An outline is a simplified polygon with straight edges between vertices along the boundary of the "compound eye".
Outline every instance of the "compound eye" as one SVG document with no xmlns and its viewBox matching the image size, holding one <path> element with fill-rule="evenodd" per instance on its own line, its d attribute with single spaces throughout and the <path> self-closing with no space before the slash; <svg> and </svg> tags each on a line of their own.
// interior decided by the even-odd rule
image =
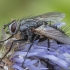
<svg viewBox="0 0 70 70">
<path fill-rule="evenodd" d="M 15 19 L 14 22 L 13 20 L 9 26 L 9 30 L 10 34 L 15 34 L 17 31 L 18 27 L 18 23 Z"/>
<path fill-rule="evenodd" d="M 14 22 L 11 26 L 11 32 L 14 33 L 16 29 L 17 24 L 15 23 Z"/>
</svg>

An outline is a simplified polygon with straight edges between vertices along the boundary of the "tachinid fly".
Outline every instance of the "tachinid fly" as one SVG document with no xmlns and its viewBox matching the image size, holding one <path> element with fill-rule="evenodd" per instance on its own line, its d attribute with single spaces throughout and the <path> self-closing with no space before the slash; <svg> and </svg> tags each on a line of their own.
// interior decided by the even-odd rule
<svg viewBox="0 0 70 70">
<path fill-rule="evenodd" d="M 8 34 L 9 32 L 12 36 L 18 33 L 19 30 L 21 33 L 21 39 L 24 39 L 25 37 L 30 40 L 31 40 L 31 38 L 33 34 L 32 30 L 33 30 L 44 24 L 48 25 L 47 24 L 48 22 L 52 23 L 56 23 L 62 20 L 65 16 L 65 14 L 58 12 L 51 12 L 47 13 L 37 16 L 25 19 L 19 21 L 15 20 L 12 21 L 12 22 L 5 25 L 4 26 L 4 30 L 7 26 L 8 28 Z M 1 42 L 3 42 L 2 40 Z M 57 41 L 58 41 L 58 40 L 57 39 Z"/>
<path fill-rule="evenodd" d="M 65 33 L 56 26 L 55 26 L 51 23 L 55 23 L 53 24 L 60 22 L 65 16 L 65 14 L 58 12 L 51 12 L 47 13 L 37 16 L 24 19 L 19 21 L 15 20 L 12 21 L 12 22 L 5 25 L 4 26 L 4 30 L 7 26 L 8 28 L 9 33 L 8 31 L 8 33 L 12 34 L 10 35 L 12 36 L 7 39 L 3 41 L 0 41 L 0 43 L 1 43 L 9 39 L 10 38 L 11 38 L 16 34 L 19 32 L 21 33 L 20 37 L 21 35 L 21 39 L 19 40 L 15 40 L 15 42 L 22 41 L 26 40 L 26 39 L 30 41 L 32 44 L 31 43 L 29 50 L 28 49 L 28 53 L 30 49 L 34 42 L 34 41 L 37 37 L 37 35 L 42 35 L 48 37 L 46 38 L 50 38 L 53 39 L 62 43 L 70 44 L 70 38 L 68 37 L 67 36 Z M 13 44 L 12 42 L 11 46 L 9 50 L 2 59 L 8 54 L 11 49 L 14 42 L 13 40 Z M 34 37 L 33 39 L 34 34 L 38 34 Z M 52 24 L 47 24 L 50 23 Z"/>
</svg>

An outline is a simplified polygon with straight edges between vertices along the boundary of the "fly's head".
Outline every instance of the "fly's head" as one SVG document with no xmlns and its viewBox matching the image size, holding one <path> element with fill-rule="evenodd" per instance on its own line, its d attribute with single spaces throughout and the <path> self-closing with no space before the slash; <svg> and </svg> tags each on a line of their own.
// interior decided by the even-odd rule
<svg viewBox="0 0 70 70">
<path fill-rule="evenodd" d="M 4 25 L 4 30 L 7 26 L 8 28 L 7 34 L 8 33 L 12 35 L 16 34 L 18 32 L 19 28 L 19 24 L 17 20 L 13 20 L 11 23 Z"/>
</svg>

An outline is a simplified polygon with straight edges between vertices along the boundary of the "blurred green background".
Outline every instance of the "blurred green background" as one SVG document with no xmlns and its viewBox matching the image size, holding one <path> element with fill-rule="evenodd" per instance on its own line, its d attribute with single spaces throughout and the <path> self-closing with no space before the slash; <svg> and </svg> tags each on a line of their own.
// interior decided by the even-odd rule
<svg viewBox="0 0 70 70">
<path fill-rule="evenodd" d="M 62 20 L 68 25 L 70 25 L 69 23 L 70 21 L 69 17 L 70 19 L 70 1 L 68 0 L 0 0 L 0 30 L 1 28 L 4 24 L 5 23 L 7 23 L 11 21 L 11 18 L 15 19 L 19 19 L 19 20 L 23 18 L 31 15 L 34 16 L 39 14 L 43 14 L 43 13 L 55 11 L 60 12 L 62 12 L 66 14 L 66 17 Z"/>
</svg>

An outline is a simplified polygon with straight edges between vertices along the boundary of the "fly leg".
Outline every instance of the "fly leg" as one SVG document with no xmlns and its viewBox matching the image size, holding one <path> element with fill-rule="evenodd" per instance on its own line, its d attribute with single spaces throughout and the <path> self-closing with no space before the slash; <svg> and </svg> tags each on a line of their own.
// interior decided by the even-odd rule
<svg viewBox="0 0 70 70">
<path fill-rule="evenodd" d="M 31 48 L 34 43 L 34 42 L 39 35 L 36 35 L 33 40 L 29 47 L 26 55 L 22 64 L 22 68 L 23 66 L 25 61 L 27 57 L 28 53 L 29 52 Z"/>
<path fill-rule="evenodd" d="M 49 64 L 49 60 L 48 58 L 47 66 L 49 69 L 47 70 L 54 70 L 53 65 Z M 48 50 L 49 52 L 50 44 L 50 39 L 48 37 Z"/>
<path fill-rule="evenodd" d="M 50 40 L 48 38 L 48 51 L 50 47 Z"/>
<path fill-rule="evenodd" d="M 13 35 L 12 35 L 6 39 L 2 41 L 0 41 L 0 43 L 3 43 L 9 39 L 13 37 Z"/>
<path fill-rule="evenodd" d="M 24 40 L 25 39 L 21 39 L 19 40 L 14 40 L 11 45 L 9 49 L 6 53 L 0 60 L 0 63 L 2 61 L 11 50 L 13 46 L 13 44 L 19 42 L 23 42 Z"/>
</svg>

